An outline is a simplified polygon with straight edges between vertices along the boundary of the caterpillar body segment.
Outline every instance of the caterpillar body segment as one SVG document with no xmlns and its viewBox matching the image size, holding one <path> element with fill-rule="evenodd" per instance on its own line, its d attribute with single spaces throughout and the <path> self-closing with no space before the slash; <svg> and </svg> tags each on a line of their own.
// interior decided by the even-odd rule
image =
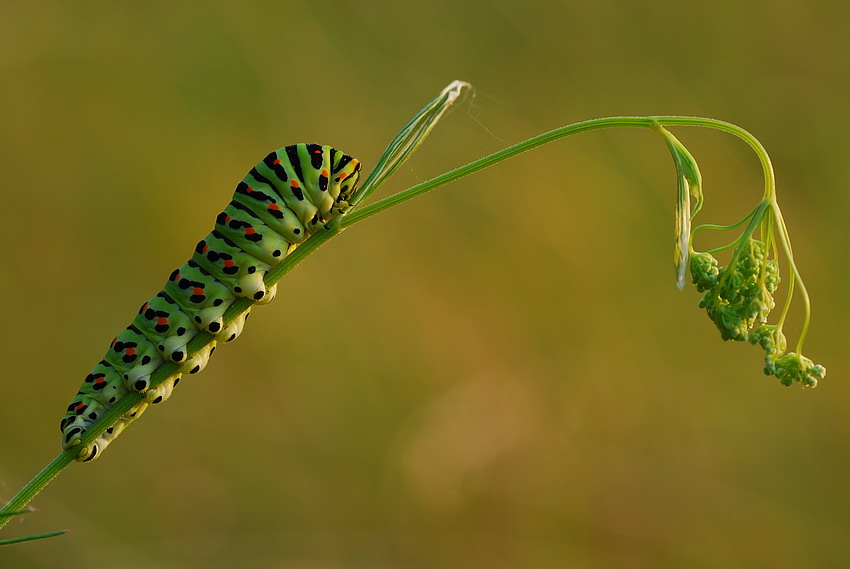
<svg viewBox="0 0 850 569">
<path fill-rule="evenodd" d="M 197 244 L 192 259 L 207 271 L 215 278 L 228 285 L 232 293 L 236 296 L 249 298 L 255 301 L 260 301 L 267 293 L 263 280 L 264 274 L 270 270 L 271 266 L 240 249 L 238 245 L 215 229 Z"/>
<path fill-rule="evenodd" d="M 151 405 L 167 400 L 183 375 L 198 373 L 206 366 L 218 343 L 232 342 L 241 333 L 250 308 L 224 326 L 224 313 L 240 297 L 246 297 L 258 304 L 269 303 L 275 296 L 277 287 L 264 284 L 264 276 L 301 243 L 351 207 L 361 168 L 359 161 L 331 147 L 314 144 L 295 144 L 270 153 L 247 174 L 237 186 L 231 201 L 216 218 L 214 229 L 197 244 L 191 258 L 170 274 L 163 288 L 140 307 L 131 324 L 116 336 L 103 358 L 86 377 L 60 424 L 63 448 L 80 447 L 75 460 L 86 462 L 95 459 L 131 423 Z M 132 392 L 142 393 L 144 398 L 90 444 L 82 444 L 81 436 L 123 397 Z M 167 362 L 177 363 L 177 371 L 151 389 L 151 375 Z M 201 332 L 209 332 L 214 338 L 190 356 L 187 344 Z"/>
<path fill-rule="evenodd" d="M 104 359 L 116 369 L 122 372 L 122 376 L 127 388 L 132 391 L 143 392 L 148 390 L 150 375 L 160 367 L 164 361 L 156 347 L 138 328 L 131 324 L 126 328 L 112 341 Z"/>
<path fill-rule="evenodd" d="M 247 207 L 266 225 L 290 243 L 297 244 L 303 241 L 308 235 L 305 228 L 294 211 L 285 206 L 283 200 L 272 187 L 263 182 L 257 182 L 250 172 L 243 181 L 238 185 L 233 199 L 230 205 Z"/>
<path fill-rule="evenodd" d="M 129 392 L 123 381 L 121 373 L 105 360 L 101 360 L 93 369 L 85 379 L 78 394 L 85 395 L 106 406 L 111 407 L 121 398 Z"/>
<path fill-rule="evenodd" d="M 186 359 L 186 344 L 200 332 L 192 319 L 187 313 L 180 309 L 176 302 L 165 291 L 161 291 L 142 305 L 132 324 L 148 339 L 155 342 L 160 355 L 166 360 L 181 363 Z"/>
<path fill-rule="evenodd" d="M 248 207 L 232 201 L 216 219 L 216 230 L 232 242 L 239 242 L 241 248 L 247 253 L 271 265 L 277 265 L 289 250 L 291 243 L 273 231 L 255 214 Z"/>
<path fill-rule="evenodd" d="M 236 298 L 227 286 L 216 279 L 191 259 L 171 273 L 163 291 L 176 301 L 182 310 L 191 316 L 196 326 L 216 335 L 222 329 L 224 312 Z"/>
</svg>

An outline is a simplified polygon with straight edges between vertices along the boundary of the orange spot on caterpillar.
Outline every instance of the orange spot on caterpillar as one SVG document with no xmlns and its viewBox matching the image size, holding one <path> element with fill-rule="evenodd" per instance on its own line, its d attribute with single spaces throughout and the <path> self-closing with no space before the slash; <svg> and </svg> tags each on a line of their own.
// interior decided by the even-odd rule
<svg viewBox="0 0 850 569">
<path fill-rule="evenodd" d="M 290 185 L 291 183 L 291 187 L 295 188 L 299 188 L 300 186 L 297 180 L 291 180 Z"/>
<path fill-rule="evenodd" d="M 279 160 L 281 159 L 275 159 L 273 162 L 274 165 L 279 165 L 281 161 Z"/>
<path fill-rule="evenodd" d="M 234 266 L 234 262 L 231 260 L 224 260 L 223 262 L 224 266 L 229 267 L 230 267 Z"/>
<path fill-rule="evenodd" d="M 321 173 L 322 176 L 327 178 L 329 175 L 327 170 L 322 170 Z"/>
<path fill-rule="evenodd" d="M 168 319 L 165 317 L 159 317 L 157 320 L 157 324 L 163 325 L 168 323 Z"/>
<path fill-rule="evenodd" d="M 135 355 L 136 351 L 136 349 L 134 348 L 127 348 L 124 352 L 128 355 Z"/>
<path fill-rule="evenodd" d="M 345 179 L 348 175 L 346 172 L 342 172 L 341 174 L 340 172 L 339 179 L 341 180 Z"/>
<path fill-rule="evenodd" d="M 272 210 L 276 210 L 274 211 L 280 210 L 280 208 L 278 204 L 274 203 L 268 205 L 267 209 Z"/>
<path fill-rule="evenodd" d="M 251 235 L 256 233 L 256 229 L 253 228 L 253 227 L 249 227 L 245 229 L 245 234 L 247 235 Z"/>
<path fill-rule="evenodd" d="M 246 186 L 246 193 L 250 193 L 253 192 L 253 188 L 249 186 Z"/>
<path fill-rule="evenodd" d="M 204 289 L 199 287 L 195 287 L 194 289 L 193 287 L 193 294 L 197 295 L 201 295 L 204 293 Z"/>
<path fill-rule="evenodd" d="M 81 402 L 75 406 L 75 410 L 80 410 L 84 408 L 86 406 Z"/>
</svg>

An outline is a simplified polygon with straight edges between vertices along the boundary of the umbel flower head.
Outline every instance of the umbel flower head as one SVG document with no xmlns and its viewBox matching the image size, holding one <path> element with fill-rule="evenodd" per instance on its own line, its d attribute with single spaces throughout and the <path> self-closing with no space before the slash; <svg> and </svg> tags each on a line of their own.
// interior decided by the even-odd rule
<svg viewBox="0 0 850 569">
<path fill-rule="evenodd" d="M 708 315 L 718 328 L 724 340 L 747 341 L 749 332 L 753 326 L 765 323 L 768 315 L 775 305 L 773 294 L 780 280 L 776 259 L 767 259 L 765 243 L 748 237 L 736 250 L 730 266 L 720 268 L 716 259 L 709 253 L 695 254 L 691 260 L 692 280 L 697 289 L 704 294 L 699 306 L 706 309 Z"/>
<path fill-rule="evenodd" d="M 809 302 L 805 287 L 792 258 L 790 240 L 776 199 L 774 174 L 768 155 L 758 140 L 746 131 L 725 122 L 720 128 L 740 137 L 750 145 L 759 157 L 765 173 L 765 193 L 758 205 L 738 223 L 724 226 L 707 224 L 692 228 L 691 223 L 703 206 L 702 177 L 695 159 L 679 140 L 658 123 L 654 127 L 665 140 L 677 170 L 678 188 L 676 204 L 674 261 L 679 289 L 683 288 L 686 274 L 690 271 L 692 283 L 703 295 L 699 303 L 725 340 L 747 341 L 760 345 L 765 352 L 765 374 L 776 376 L 785 386 L 798 382 L 805 387 L 814 387 L 827 371 L 801 354 L 810 316 Z M 796 285 L 801 291 L 805 311 L 802 330 L 795 352 L 786 353 L 787 343 L 782 328 Z M 693 246 L 694 234 L 702 229 L 727 231 L 743 227 L 741 234 L 728 245 L 706 252 L 696 251 Z M 776 304 L 774 295 L 781 280 L 777 252 L 781 248 L 788 261 L 789 280 L 787 295 L 778 324 L 768 325 L 768 316 Z M 734 249 L 728 266 L 721 266 L 713 253 Z"/>
<path fill-rule="evenodd" d="M 826 372 L 825 368 L 821 365 L 814 364 L 809 358 L 793 352 L 785 353 L 786 347 L 786 339 L 779 326 L 773 325 L 762 325 L 752 331 L 749 338 L 750 344 L 758 344 L 766 351 L 764 374 L 769 375 L 775 375 L 784 385 L 789 386 L 798 381 L 805 387 L 815 387 L 819 379 L 823 379 Z"/>
<path fill-rule="evenodd" d="M 796 382 L 805 387 L 813 387 L 825 376 L 826 370 L 801 354 L 793 352 L 786 353 L 787 341 L 782 331 L 783 314 L 779 324 L 767 325 L 768 316 L 776 304 L 774 295 L 781 280 L 778 260 L 771 257 L 772 249 L 764 241 L 753 238 L 751 231 L 747 231 L 738 239 L 728 266 L 720 266 L 716 258 L 709 252 L 692 252 L 688 258 L 693 285 L 703 294 L 699 304 L 718 329 L 723 340 L 747 341 L 762 348 L 765 352 L 764 374 L 776 376 L 783 385 L 789 386 Z M 748 228 L 761 226 L 768 243 L 774 243 L 770 218 L 772 209 L 759 206 L 750 214 Z M 758 219 L 759 215 L 769 219 Z M 790 302 L 790 294 L 786 304 Z"/>
</svg>

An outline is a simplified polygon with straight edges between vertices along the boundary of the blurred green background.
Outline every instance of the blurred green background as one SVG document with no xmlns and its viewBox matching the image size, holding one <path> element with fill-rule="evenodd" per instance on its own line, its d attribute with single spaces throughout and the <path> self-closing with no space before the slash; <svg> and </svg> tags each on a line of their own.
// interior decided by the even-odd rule
<svg viewBox="0 0 850 569">
<path fill-rule="evenodd" d="M 3 195 L 0 447 L 0 497 L 9 497 L 59 451 L 58 421 L 80 382 L 113 338 L 208 230 L 243 174 L 271 149 L 301 141 L 332 144 L 371 165 L 403 123 L 453 78 L 473 82 L 477 96 L 460 104 L 381 193 L 397 190 L 527 137 L 570 122 L 617 114 L 693 114 L 727 119 L 755 132 L 771 153 L 797 258 L 812 295 L 814 316 L 806 353 L 830 369 L 818 390 L 786 389 L 762 374 L 759 349 L 724 342 L 697 305 L 699 294 L 675 289 L 671 261 L 675 174 L 662 140 L 649 131 L 606 131 L 560 141 L 454 184 L 353 228 L 287 276 L 273 305 L 257 309 L 241 340 L 220 350 L 204 374 L 185 380 L 168 404 L 152 409 L 92 465 L 72 465 L 34 501 L 42 513 L 17 519 L 2 531 L 3 537 L 71 527 L 72 535 L 0 551 L 0 567 L 274 568 L 754 568 L 846 567 L 850 561 L 850 391 L 845 329 L 848 316 L 847 158 L 850 3 L 842 2 L 512 2 L 73 2 L 35 0 L 0 4 L 0 170 Z M 703 221 L 734 222 L 756 203 L 762 190 L 761 169 L 744 144 L 719 132 L 677 129 L 702 166 L 708 203 Z"/>
</svg>

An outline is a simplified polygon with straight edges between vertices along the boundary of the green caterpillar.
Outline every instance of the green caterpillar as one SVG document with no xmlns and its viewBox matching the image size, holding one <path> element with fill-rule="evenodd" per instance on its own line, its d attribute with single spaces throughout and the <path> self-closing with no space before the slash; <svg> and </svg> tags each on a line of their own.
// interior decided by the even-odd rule
<svg viewBox="0 0 850 569">
<path fill-rule="evenodd" d="M 86 377 L 61 422 L 63 449 L 81 445 L 82 436 L 92 424 L 130 391 L 144 393 L 144 398 L 90 444 L 80 446 L 76 461 L 91 461 L 150 405 L 167 400 L 182 374 L 195 374 L 205 367 L 217 343 L 232 342 L 241 332 L 249 310 L 225 327 L 223 321 L 224 312 L 238 297 L 247 297 L 259 304 L 269 303 L 275 297 L 275 287 L 265 287 L 263 276 L 299 245 L 334 218 L 346 212 L 355 193 L 360 172 L 360 162 L 331 147 L 314 144 L 296 144 L 273 151 L 253 168 L 237 186 L 232 201 L 217 217 L 214 230 L 198 243 L 191 258 L 171 274 L 163 289 L 142 305 L 132 323 L 113 340 L 105 356 Z M 150 375 L 168 360 L 179 364 L 176 372 L 154 388 L 150 387 Z M 214 340 L 188 358 L 186 345 L 202 331 L 214 334 Z"/>
</svg>

